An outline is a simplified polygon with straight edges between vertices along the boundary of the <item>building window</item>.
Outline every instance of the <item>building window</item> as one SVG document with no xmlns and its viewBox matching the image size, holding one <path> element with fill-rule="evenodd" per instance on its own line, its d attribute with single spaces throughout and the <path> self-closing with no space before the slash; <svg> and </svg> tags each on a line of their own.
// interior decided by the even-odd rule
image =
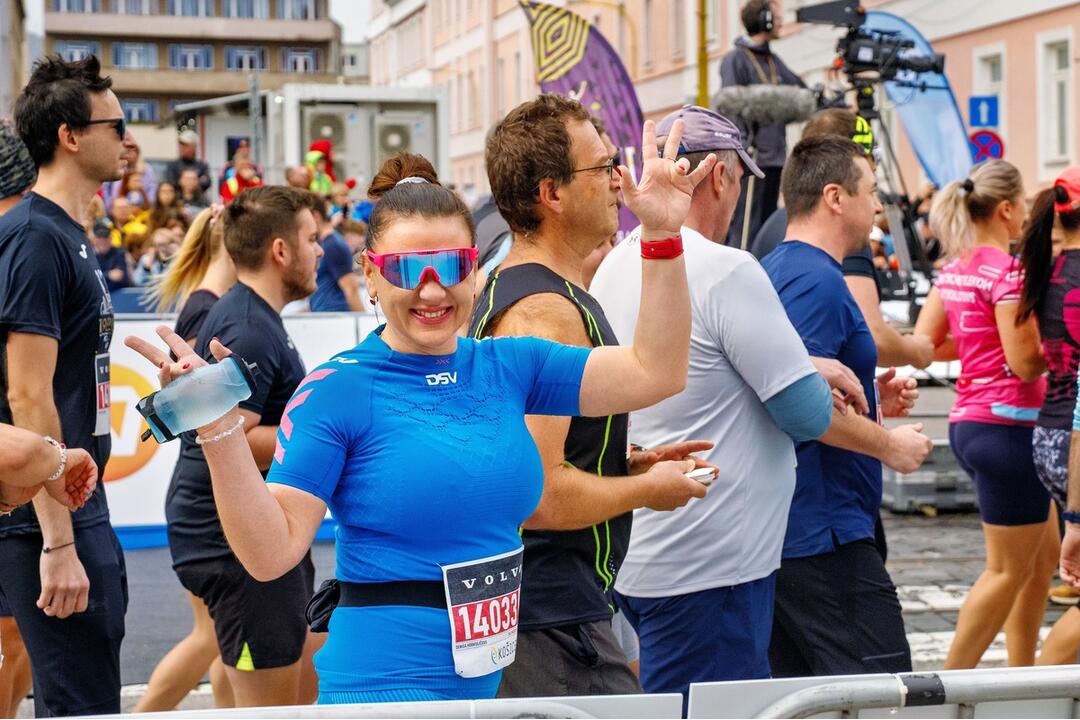
<svg viewBox="0 0 1080 720">
<path fill-rule="evenodd" d="M 114 67 L 125 69 L 157 69 L 157 46 L 153 43 L 141 43 L 113 42 L 112 47 L 112 63 Z"/>
<path fill-rule="evenodd" d="M 213 16 L 213 8 L 214 0 L 168 0 L 168 14 L 174 16 L 197 17 L 209 17 Z"/>
<path fill-rule="evenodd" d="M 423 62 L 424 56 L 424 47 L 420 14 L 403 23 L 396 31 L 396 44 L 399 73 L 409 70 Z"/>
<path fill-rule="evenodd" d="M 58 12 L 75 13 L 97 13 L 101 12 L 101 4 L 100 0 L 53 0 L 52 6 L 54 11 Z"/>
<path fill-rule="evenodd" d="M 516 105 L 524 100 L 522 92 L 523 82 L 523 78 L 522 55 L 520 51 L 515 51 L 514 56 L 514 92 L 513 101 Z"/>
<path fill-rule="evenodd" d="M 267 58 L 269 53 L 265 47 L 253 46 L 225 46 L 225 65 L 228 70 L 250 71 L 255 70 L 266 70 L 268 66 Z"/>
<path fill-rule="evenodd" d="M 505 85 L 506 81 L 505 74 L 505 60 L 502 58 L 497 58 L 496 70 L 495 91 L 496 94 L 495 101 L 497 115 L 500 119 L 506 114 L 506 101 Z"/>
<path fill-rule="evenodd" d="M 672 22 L 671 27 L 672 31 L 671 44 L 672 56 L 676 58 L 682 58 L 685 54 L 687 19 L 687 9 L 685 0 L 672 0 L 671 4 L 672 12 Z"/>
<path fill-rule="evenodd" d="M 96 56 L 101 57 L 101 47 L 99 42 L 89 41 L 56 41 L 54 44 L 54 52 L 60 55 L 65 61 L 72 62 L 79 61 L 84 59 L 91 54 Z"/>
<path fill-rule="evenodd" d="M 1045 33 L 1038 45 L 1038 62 L 1036 66 L 1036 76 L 1039 80 L 1038 104 L 1040 173 L 1045 180 L 1067 165 L 1074 152 L 1072 145 L 1072 104 L 1075 100 L 1072 90 L 1072 41 L 1070 28 Z"/>
<path fill-rule="evenodd" d="M 469 129 L 480 127 L 480 95 L 475 71 L 469 71 L 468 76 L 468 89 L 470 100 L 468 121 L 469 119 Z"/>
<path fill-rule="evenodd" d="M 283 53 L 282 68 L 284 72 L 299 73 L 317 73 L 322 71 L 322 51 L 317 48 L 284 48 Z"/>
<path fill-rule="evenodd" d="M 213 49 L 211 45 L 176 44 L 170 44 L 168 48 L 169 54 L 169 65 L 170 69 L 189 70 L 211 70 L 213 66 Z"/>
<path fill-rule="evenodd" d="M 131 15 L 156 15 L 158 12 L 158 2 L 155 0 L 111 0 L 111 10 L 114 14 Z"/>
<path fill-rule="evenodd" d="M 707 0 L 706 5 L 706 31 L 708 43 L 712 44 L 717 41 L 719 33 L 719 0 Z"/>
<path fill-rule="evenodd" d="M 124 114 L 125 118 L 128 123 L 150 123 L 159 121 L 158 100 L 146 99 L 122 98 L 120 101 Z"/>
<path fill-rule="evenodd" d="M 252 19 L 268 19 L 271 17 L 270 12 L 270 0 L 223 0 L 222 6 L 225 17 Z"/>
<path fill-rule="evenodd" d="M 652 0 L 645 0 L 644 4 L 643 21 L 643 30 L 644 34 L 643 38 L 645 50 L 645 69 L 651 69 L 654 61 L 654 55 L 651 18 L 653 4 Z"/>
<path fill-rule="evenodd" d="M 322 9 L 320 5 L 320 0 L 279 0 L 279 17 L 288 20 L 314 20 L 323 18 Z"/>
</svg>

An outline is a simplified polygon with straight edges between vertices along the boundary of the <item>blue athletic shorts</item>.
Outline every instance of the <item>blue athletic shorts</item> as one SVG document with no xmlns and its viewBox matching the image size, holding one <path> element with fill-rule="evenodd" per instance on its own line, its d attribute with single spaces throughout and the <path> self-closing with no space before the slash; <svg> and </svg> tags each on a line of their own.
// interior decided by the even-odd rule
<svg viewBox="0 0 1080 720">
<path fill-rule="evenodd" d="M 775 572 L 763 578 L 738 585 L 661 598 L 641 598 L 615 594 L 616 604 L 638 634 L 640 644 L 641 684 L 647 693 L 682 693 L 684 697 L 684 712 L 689 684 L 703 682 L 770 678 L 768 651 L 772 629 L 775 586 Z"/>
<path fill-rule="evenodd" d="M 949 436 L 951 448 L 960 465 L 974 479 L 981 518 L 987 525 L 1016 526 L 1045 522 L 1049 516 L 1050 496 L 1037 474 L 1032 451 L 1033 427 L 973 422 L 950 423 Z"/>
</svg>

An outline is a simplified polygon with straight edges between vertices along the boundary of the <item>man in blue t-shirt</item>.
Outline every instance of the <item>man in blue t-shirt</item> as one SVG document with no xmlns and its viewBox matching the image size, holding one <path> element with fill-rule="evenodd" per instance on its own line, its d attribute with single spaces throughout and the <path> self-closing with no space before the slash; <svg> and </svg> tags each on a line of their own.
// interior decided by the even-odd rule
<svg viewBox="0 0 1080 720">
<path fill-rule="evenodd" d="M 82 225 L 84 213 L 101 183 L 120 179 L 128 150 L 123 111 L 95 55 L 74 63 L 53 57 L 40 60 L 15 105 L 16 128 L 39 172 L 32 190 L 0 220 L 0 386 L 0 420 L 88 451 L 98 467 L 104 470 L 111 448 L 109 352 L 113 329 L 113 310 L 105 279 Z M 0 592 L 16 619 L 32 664 L 35 710 L 37 717 L 120 713 L 120 652 L 127 601 L 127 586 L 123 553 L 110 524 L 103 482 L 79 511 L 73 513 L 43 493 L 0 521 Z"/>
<path fill-rule="evenodd" d="M 812 356 L 835 359 L 856 373 L 870 406 L 869 418 L 852 411 L 835 415 L 829 430 L 817 440 L 797 444 L 796 483 L 777 581 L 770 663 L 775 677 L 911 671 L 911 660 L 896 592 L 873 540 L 882 490 L 881 463 L 906 474 L 918 468 L 932 448 L 920 425 L 904 425 L 888 431 L 878 422 L 883 415 L 904 415 L 916 396 L 902 379 L 875 379 L 877 353 L 872 336 L 842 276 L 841 260 L 864 245 L 875 216 L 881 210 L 873 168 L 858 145 L 843 137 L 830 135 L 805 139 L 795 147 L 785 167 L 781 187 L 789 217 L 787 239 L 762 262 L 791 321 Z"/>
<path fill-rule="evenodd" d="M 337 232 L 329 220 L 327 209 L 324 205 L 325 201 L 321 201 L 313 212 L 319 227 L 319 242 L 324 253 L 318 268 L 316 290 L 309 300 L 309 307 L 312 312 L 359 312 L 364 310 L 359 290 L 359 276 L 355 271 L 352 252 L 343 236 Z"/>
</svg>

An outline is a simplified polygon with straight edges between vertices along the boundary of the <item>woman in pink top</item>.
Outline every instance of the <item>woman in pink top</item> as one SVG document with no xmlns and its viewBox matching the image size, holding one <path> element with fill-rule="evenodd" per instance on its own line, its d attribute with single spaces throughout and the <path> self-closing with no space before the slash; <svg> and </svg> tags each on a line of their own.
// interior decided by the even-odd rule
<svg viewBox="0 0 1080 720">
<path fill-rule="evenodd" d="M 956 386 L 957 398 L 950 415 L 950 445 L 960 464 L 975 482 L 987 552 L 986 567 L 962 606 L 945 668 L 974 668 L 998 631 L 1005 626 L 1009 665 L 1032 665 L 1050 580 L 1056 564 L 1057 528 L 1049 495 L 1037 476 L 1032 453 L 1032 433 L 1045 393 L 1043 354 L 1035 317 L 1017 323 L 1022 280 L 1018 262 L 1010 255 L 1010 244 L 1021 236 L 1027 210 L 1021 176 L 1014 166 L 1001 160 L 978 164 L 964 181 L 950 183 L 936 196 L 929 219 L 951 260 L 940 272 L 919 317 L 915 332 L 932 338 L 938 359 L 961 359 L 962 372 Z"/>
</svg>

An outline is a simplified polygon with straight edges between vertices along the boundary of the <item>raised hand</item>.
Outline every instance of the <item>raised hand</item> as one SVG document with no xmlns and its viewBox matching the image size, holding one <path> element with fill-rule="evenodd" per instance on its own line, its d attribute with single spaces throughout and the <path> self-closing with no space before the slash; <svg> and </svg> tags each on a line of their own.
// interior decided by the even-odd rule
<svg viewBox="0 0 1080 720">
<path fill-rule="evenodd" d="M 683 128 L 683 120 L 676 120 L 665 142 L 663 157 L 658 154 L 654 121 L 646 121 L 643 128 L 642 145 L 643 166 L 640 182 L 635 184 L 627 167 L 620 166 L 620 184 L 626 205 L 638 218 L 642 225 L 642 240 L 653 240 L 678 234 L 688 214 L 694 189 L 712 170 L 716 162 L 715 154 L 711 154 L 689 173 L 689 161 L 684 158 L 675 163 Z"/>
<path fill-rule="evenodd" d="M 162 387 L 179 377 L 207 364 L 191 347 L 187 342 L 167 326 L 161 325 L 156 328 L 157 333 L 176 357 L 176 362 L 171 361 L 171 357 L 153 344 L 137 336 L 127 336 L 124 341 L 125 345 L 137 352 L 158 368 L 159 381 Z M 210 349 L 214 357 L 220 361 L 232 353 L 215 338 L 210 342 Z"/>
<path fill-rule="evenodd" d="M 44 488 L 49 495 L 58 502 L 74 512 L 84 505 L 96 487 L 98 479 L 98 467 L 88 452 L 80 448 L 68 448 L 64 474 L 59 479 L 44 482 Z"/>
</svg>

